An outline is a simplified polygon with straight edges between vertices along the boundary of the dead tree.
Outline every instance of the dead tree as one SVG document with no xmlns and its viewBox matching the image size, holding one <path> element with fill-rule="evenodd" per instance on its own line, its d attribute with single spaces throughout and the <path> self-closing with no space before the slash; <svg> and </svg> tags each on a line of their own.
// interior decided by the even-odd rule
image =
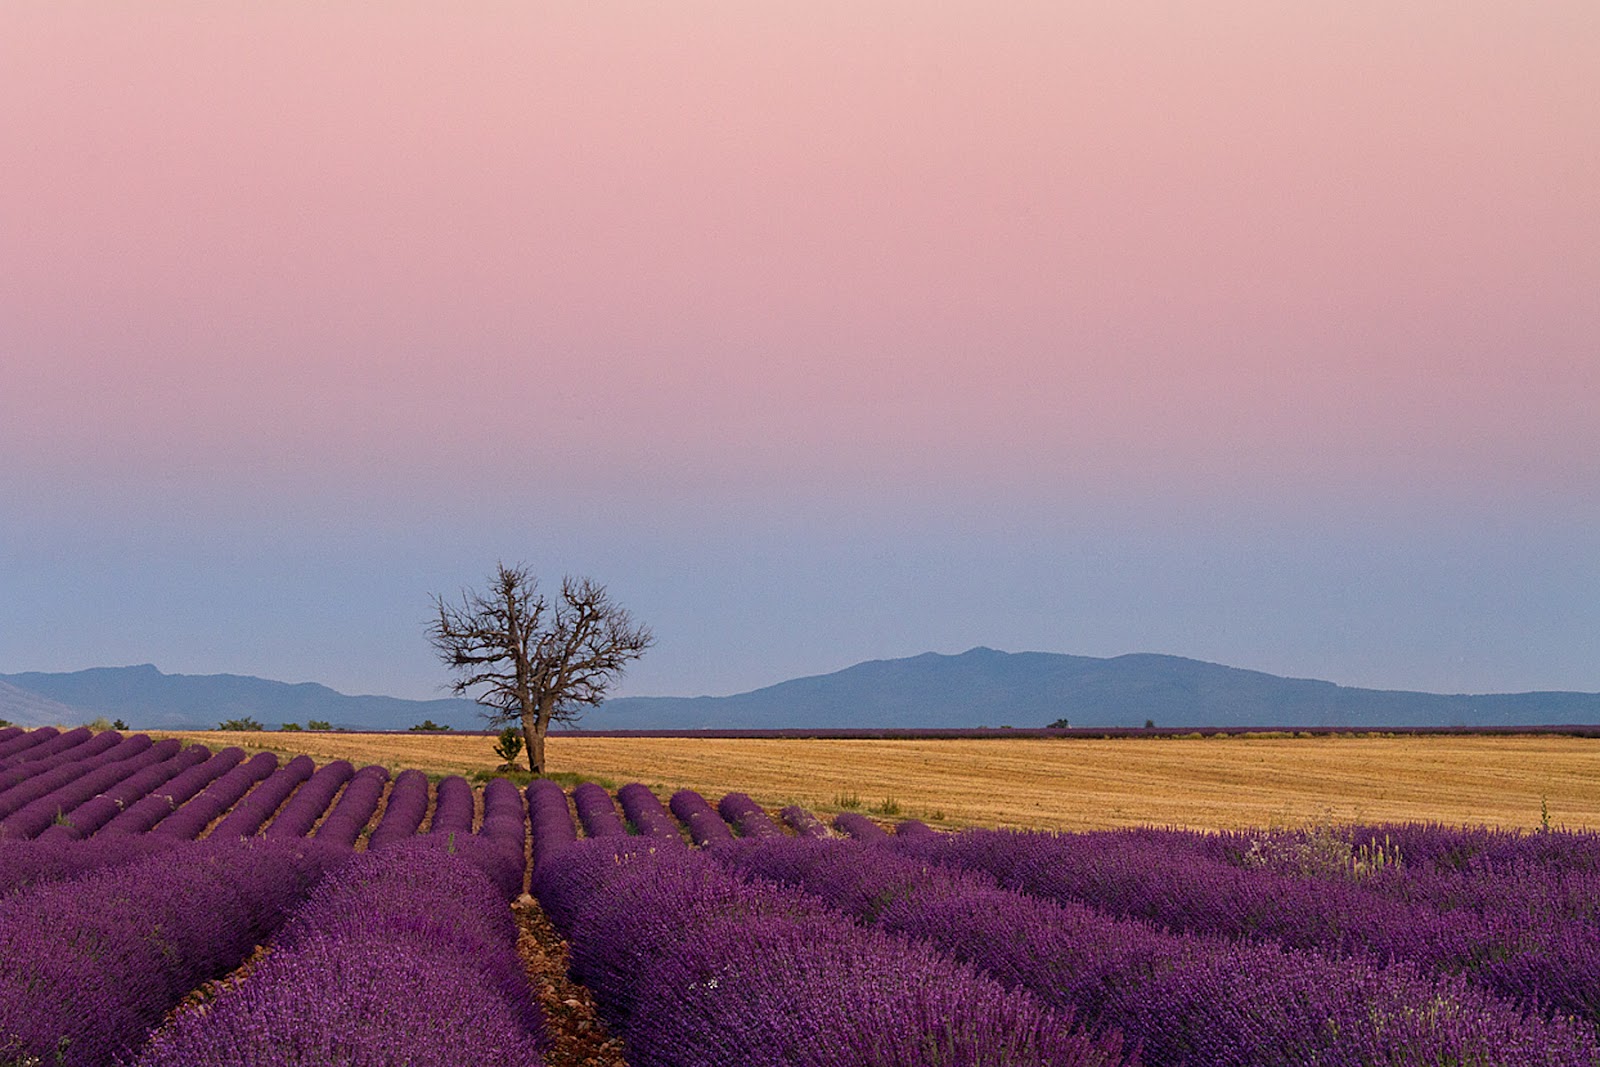
<svg viewBox="0 0 1600 1067">
<path fill-rule="evenodd" d="M 434 596 L 437 616 L 427 631 L 431 644 L 456 677 L 451 690 L 484 706 L 491 725 L 520 725 L 531 772 L 545 774 L 545 738 L 551 722 L 576 722 L 585 708 L 600 704 L 614 679 L 655 641 L 652 633 L 611 601 L 604 587 L 587 578 L 563 577 L 559 596 L 552 599 L 539 592 L 537 580 L 523 566 L 509 567 L 500 563 L 487 593 L 464 589 L 459 604 Z"/>
</svg>

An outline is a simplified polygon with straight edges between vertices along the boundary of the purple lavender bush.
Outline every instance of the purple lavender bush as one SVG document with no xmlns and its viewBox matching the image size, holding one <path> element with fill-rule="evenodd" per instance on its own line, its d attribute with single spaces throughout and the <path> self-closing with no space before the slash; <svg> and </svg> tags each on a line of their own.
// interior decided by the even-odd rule
<svg viewBox="0 0 1600 1067">
<path fill-rule="evenodd" d="M 368 765 L 356 772 L 346 786 L 333 808 L 317 829 L 313 838 L 352 848 L 376 810 L 389 777 L 387 769 L 378 765 Z"/>
<path fill-rule="evenodd" d="M 426 814 L 428 799 L 428 783 L 426 775 L 417 769 L 402 770 L 392 784 L 383 815 L 368 839 L 368 849 L 380 849 L 407 841 L 415 835 Z"/>
<path fill-rule="evenodd" d="M 84 874 L 137 861 L 177 845 L 176 841 L 145 835 L 119 835 L 88 842 L 64 837 L 11 842 L 0 845 L 0 897 L 39 884 L 76 878 Z"/>
<path fill-rule="evenodd" d="M 840 831 L 857 840 L 871 843 L 888 841 L 891 835 L 875 822 L 859 813 L 846 811 L 838 814 L 834 817 L 834 825 Z"/>
<path fill-rule="evenodd" d="M 169 739 L 152 746 L 152 751 L 159 751 L 163 758 L 100 792 L 72 809 L 67 820 L 51 825 L 38 836 L 41 841 L 79 840 L 93 835 L 127 807 L 185 771 L 210 759 L 212 754 L 204 745 L 195 745 L 183 748 L 177 740 Z"/>
<path fill-rule="evenodd" d="M 230 747 L 220 751 L 205 761 L 179 773 L 156 790 L 133 802 L 104 825 L 99 832 L 103 834 L 136 833 L 148 832 L 208 785 L 241 762 L 245 753 L 239 747 Z"/>
<path fill-rule="evenodd" d="M 7 757 L 5 766 L 0 771 L 0 794 L 42 769 L 49 769 L 79 757 L 72 751 L 88 743 L 96 735 L 85 726 L 64 732 L 59 732 L 49 726 L 35 731 L 29 739 L 37 738 L 37 742 L 15 751 L 14 755 Z"/>
<path fill-rule="evenodd" d="M 450 776 L 440 781 L 436 787 L 435 808 L 429 827 L 429 833 L 442 835 L 455 834 L 459 835 L 472 833 L 475 811 L 475 803 L 471 785 L 462 776 Z"/>
<path fill-rule="evenodd" d="M 791 805 L 781 810 L 780 819 L 801 837 L 824 839 L 832 836 L 827 826 L 808 810 L 797 805 Z"/>
<path fill-rule="evenodd" d="M 666 808 L 650 789 L 641 783 L 630 783 L 617 790 L 617 799 L 626 817 L 638 835 L 651 838 L 657 843 L 675 844 L 681 846 L 685 843 L 678 825 Z"/>
<path fill-rule="evenodd" d="M 712 854 L 732 870 L 804 889 L 856 919 L 928 943 L 1015 988 L 1025 988 L 1050 1005 L 1073 1010 L 1090 1025 L 1117 1029 L 1141 1046 L 1147 1064 L 1267 1067 L 1274 1064 L 1385 1065 L 1392 1063 L 1581 1064 L 1600 1054 L 1589 1032 L 1565 1019 L 1546 1023 L 1453 977 L 1424 976 L 1410 966 L 1380 967 L 1365 959 L 1337 959 L 1221 939 L 1173 935 L 1137 921 L 1120 920 L 1078 903 L 1057 904 L 1003 889 L 988 875 L 941 869 L 892 850 L 851 842 L 755 841 Z"/>
<path fill-rule="evenodd" d="M 744 883 L 721 870 L 703 853 L 651 848 L 647 840 L 606 838 L 571 845 L 539 881 L 541 900 L 572 940 L 574 973 L 592 990 L 606 1015 L 627 1039 L 633 1062 L 671 1067 L 774 1067 L 778 1065 L 906 1067 L 945 1065 L 1118 1064 L 1126 1060 L 1116 1037 L 1094 1040 L 1074 1029 L 1069 1018 L 1045 1008 L 1026 993 L 1011 991 L 926 947 L 857 926 L 810 897 L 778 886 Z"/>
<path fill-rule="evenodd" d="M 153 765 L 177 750 L 178 743 L 174 740 L 168 748 L 151 744 L 144 734 L 129 739 L 133 754 L 125 758 L 108 761 L 109 752 L 91 767 L 83 767 L 72 780 L 26 804 L 0 821 L 0 836 L 14 840 L 36 837 L 58 822 L 70 823 L 69 813 L 101 792 Z"/>
<path fill-rule="evenodd" d="M 270 839 L 296 839 L 306 836 L 322 816 L 336 795 L 354 775 L 354 768 L 347 760 L 336 760 L 316 769 L 283 805 L 266 829 L 263 835 Z"/>
<path fill-rule="evenodd" d="M 53 727 L 46 726 L 32 730 L 23 731 L 14 729 L 8 739 L 0 743 L 0 769 L 5 769 L 28 758 L 25 754 L 30 750 L 35 749 L 59 735 L 60 731 Z"/>
<path fill-rule="evenodd" d="M 1198 849 L 1152 847 L 1150 833 L 1104 832 L 1072 835 L 1007 831 L 971 831 L 963 834 L 893 840 L 898 848 L 936 862 L 989 872 L 1009 888 L 1056 902 L 1076 901 L 1122 918 L 1143 920 L 1170 930 L 1339 957 L 1404 962 L 1434 976 L 1462 975 L 1476 986 L 1547 1016 L 1576 1015 L 1600 1027 L 1600 939 L 1588 925 L 1530 911 L 1442 910 L 1371 891 L 1358 881 L 1288 874 L 1269 866 L 1245 869 L 1211 858 Z"/>
<path fill-rule="evenodd" d="M 246 795 L 211 831 L 209 838 L 219 839 L 235 839 L 253 836 L 277 812 L 289 795 L 310 778 L 316 769 L 314 761 L 308 756 L 301 755 L 295 757 L 274 772 Z"/>
<path fill-rule="evenodd" d="M 737 792 L 725 794 L 718 804 L 717 810 L 725 821 L 736 828 L 741 838 L 782 837 L 786 836 L 761 807 L 746 794 Z"/>
<path fill-rule="evenodd" d="M 271 753 L 260 753 L 250 759 L 235 766 L 205 787 L 201 792 L 178 808 L 176 812 L 161 821 L 151 833 L 185 840 L 196 840 L 220 816 L 231 808 L 254 786 L 275 772 L 278 757 Z"/>
<path fill-rule="evenodd" d="M 477 868 L 431 841 L 421 839 L 359 854 L 320 884 L 275 940 L 267 957 L 205 1011 L 184 1012 L 147 1045 L 136 1067 L 370 1067 L 398 1064 L 504 1064 L 510 1067 L 539 1067 L 545 1042 L 542 1020 L 515 951 L 516 928 L 502 894 Z"/>
<path fill-rule="evenodd" d="M 575 786 L 571 793 L 574 808 L 587 837 L 628 836 L 627 826 L 608 793 L 602 786 L 588 781 Z"/>
<path fill-rule="evenodd" d="M 537 779 L 525 790 L 532 835 L 534 877 L 543 868 L 565 852 L 577 839 L 577 831 L 566 795 L 557 783 L 548 779 Z"/>
<path fill-rule="evenodd" d="M 673 794 L 669 801 L 669 807 L 672 813 L 688 830 L 695 844 L 702 847 L 733 840 L 732 831 L 719 815 L 699 793 L 684 788 Z"/>
<path fill-rule="evenodd" d="M 235 968 L 252 948 L 269 937 L 331 860 L 328 854 L 303 845 L 200 843 L 174 845 L 149 858 L 68 881 L 39 884 L 0 900 L 0 1059 L 78 1067 L 102 1067 L 132 1052 L 188 991 Z"/>
<path fill-rule="evenodd" d="M 23 764 L 0 776 L 0 817 L 8 816 L 30 803 L 63 786 L 68 785 L 84 774 L 106 763 L 130 758 L 137 755 L 150 745 L 149 738 L 143 735 L 125 738 L 113 731 L 107 731 L 96 735 L 64 752 L 53 757 Z"/>
</svg>

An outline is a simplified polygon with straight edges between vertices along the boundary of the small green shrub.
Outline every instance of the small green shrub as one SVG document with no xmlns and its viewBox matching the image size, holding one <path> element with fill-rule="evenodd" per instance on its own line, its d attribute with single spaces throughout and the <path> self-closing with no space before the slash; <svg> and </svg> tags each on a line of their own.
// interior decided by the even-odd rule
<svg viewBox="0 0 1600 1067">
<path fill-rule="evenodd" d="M 1070 723 L 1068 719 L 1064 717 L 1055 720 L 1048 724 L 1048 729 L 1070 729 Z"/>
<path fill-rule="evenodd" d="M 280 732 L 300 732 L 302 729 L 298 723 L 293 722 L 281 723 Z"/>
<path fill-rule="evenodd" d="M 420 724 L 412 725 L 409 730 L 415 732 L 447 732 L 452 728 L 447 725 L 442 725 L 434 723 L 431 719 L 426 719 Z"/>
<path fill-rule="evenodd" d="M 308 720 L 307 729 L 311 731 L 332 731 L 332 724 L 327 721 L 317 720 Z"/>
<path fill-rule="evenodd" d="M 887 797 L 879 804 L 871 807 L 869 810 L 875 814 L 886 816 L 895 816 L 901 814 L 902 810 L 901 805 L 893 797 Z"/>
<path fill-rule="evenodd" d="M 264 729 L 261 723 L 252 717 L 247 716 L 239 718 L 222 721 L 217 728 L 222 731 L 260 731 Z"/>
<path fill-rule="evenodd" d="M 120 718 L 116 718 L 112 724 L 112 729 L 120 731 L 125 731 L 129 728 L 125 721 Z"/>
<path fill-rule="evenodd" d="M 835 806 L 847 810 L 856 810 L 860 808 L 862 803 L 860 797 L 853 792 L 834 795 L 833 802 Z"/>
<path fill-rule="evenodd" d="M 524 748 L 524 741 L 521 731 L 513 726 L 507 726 L 501 732 L 493 750 L 507 766 L 513 765 Z"/>
</svg>

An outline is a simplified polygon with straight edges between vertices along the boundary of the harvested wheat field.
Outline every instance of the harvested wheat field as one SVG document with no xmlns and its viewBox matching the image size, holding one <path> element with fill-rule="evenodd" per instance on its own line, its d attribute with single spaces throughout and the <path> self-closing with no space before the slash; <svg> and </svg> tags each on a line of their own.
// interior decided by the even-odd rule
<svg viewBox="0 0 1600 1067">
<path fill-rule="evenodd" d="M 1483 737 L 1434 735 L 1122 739 L 862 740 L 551 737 L 548 752 L 551 768 L 616 785 L 638 780 L 665 792 L 688 787 L 711 795 L 742 790 L 769 808 L 794 803 L 823 812 L 856 805 L 865 813 L 893 818 L 916 817 L 938 826 L 1004 826 L 1075 830 L 1151 824 L 1201 829 L 1308 825 L 1329 822 L 1431 821 L 1513 828 L 1539 828 L 1546 812 L 1552 826 L 1600 829 L 1600 740 L 1548 736 Z M 492 739 L 476 735 L 316 734 L 182 733 L 214 747 L 233 744 L 285 753 L 462 774 L 493 770 Z"/>
</svg>

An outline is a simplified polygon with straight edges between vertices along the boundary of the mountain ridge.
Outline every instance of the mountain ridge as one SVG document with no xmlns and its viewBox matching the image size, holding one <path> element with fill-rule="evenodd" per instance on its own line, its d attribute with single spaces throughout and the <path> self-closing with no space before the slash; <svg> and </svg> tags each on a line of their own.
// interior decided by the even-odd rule
<svg viewBox="0 0 1600 1067">
<path fill-rule="evenodd" d="M 579 727 L 596 730 L 906 728 L 964 728 L 980 726 L 1043 726 L 1061 719 L 1084 728 L 1141 727 L 1148 720 L 1163 728 L 1268 727 L 1546 726 L 1600 723 L 1600 694 L 1557 691 L 1498 694 L 1445 694 L 1349 687 L 1318 679 L 1290 678 L 1163 653 L 1132 653 L 1106 658 L 1031 651 L 1011 653 L 980 646 L 955 655 L 930 652 L 904 658 L 867 660 L 828 674 L 806 676 L 728 696 L 619 697 L 586 712 Z M 253 717 L 269 728 L 318 718 L 349 729 L 403 729 L 427 719 L 458 729 L 484 729 L 480 705 L 461 699 L 412 700 L 372 695 L 346 695 L 314 682 L 286 683 L 242 675 L 167 675 L 151 664 L 60 673 L 0 674 L 0 705 L 74 711 L 85 721 L 94 717 L 121 718 L 137 729 L 208 729 L 227 719 Z"/>
</svg>

